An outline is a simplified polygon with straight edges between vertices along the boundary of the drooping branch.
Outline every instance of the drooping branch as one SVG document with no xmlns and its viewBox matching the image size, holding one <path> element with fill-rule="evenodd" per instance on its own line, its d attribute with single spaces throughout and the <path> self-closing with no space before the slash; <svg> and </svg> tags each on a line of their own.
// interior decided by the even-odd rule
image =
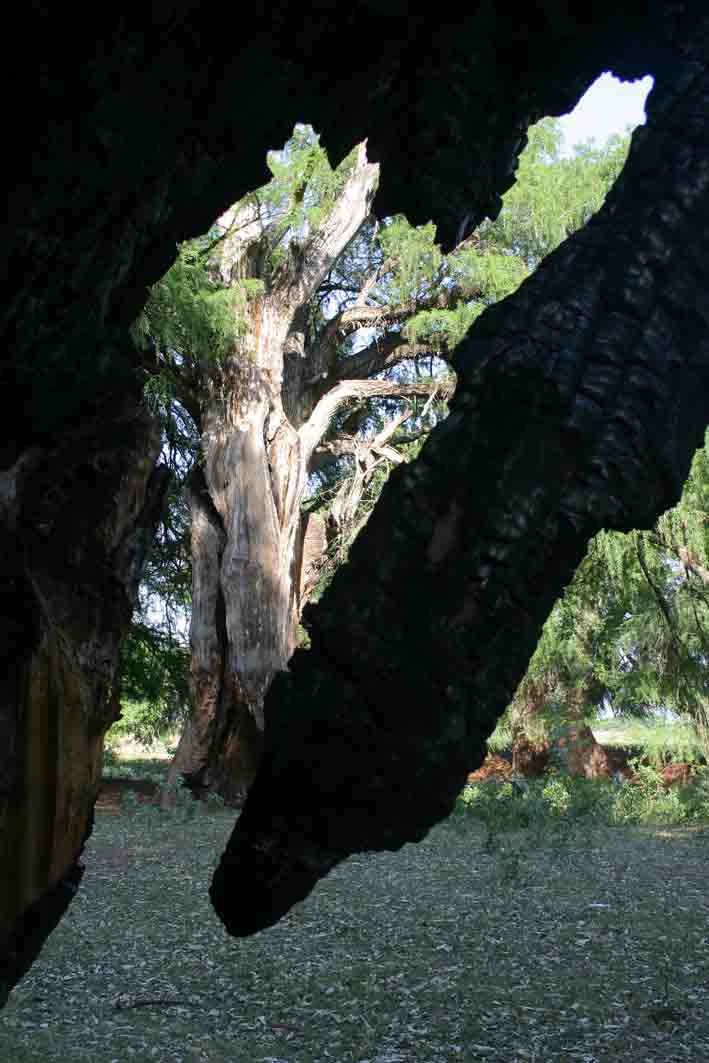
<svg viewBox="0 0 709 1063">
<path fill-rule="evenodd" d="M 676 625 L 672 616 L 671 609 L 662 592 L 650 573 L 646 560 L 644 538 L 642 534 L 638 534 L 635 538 L 635 549 L 639 565 L 645 579 L 655 599 L 669 630 L 673 643 L 679 646 L 680 640 Z"/>
<path fill-rule="evenodd" d="M 420 358 L 430 358 L 433 353 L 431 345 L 410 343 L 401 332 L 393 332 L 373 342 L 355 354 L 336 362 L 334 357 L 331 372 L 325 371 L 318 376 L 309 379 L 306 383 L 315 389 L 317 394 L 322 394 L 337 381 L 365 380 L 405 361 L 414 361 Z M 435 352 L 437 358 L 446 356 Z"/>
<path fill-rule="evenodd" d="M 403 324 L 417 309 L 411 305 L 397 307 L 361 305 L 356 304 L 341 311 L 326 323 L 310 355 L 311 363 L 319 370 L 330 369 L 337 354 L 338 342 L 360 329 L 381 329 Z"/>
<path fill-rule="evenodd" d="M 412 410 L 408 408 L 389 421 L 377 435 L 370 439 L 353 438 L 351 442 L 354 461 L 353 475 L 344 481 L 330 509 L 329 521 L 341 534 L 352 525 L 366 486 L 371 480 L 378 465 L 386 461 L 397 466 L 406 459 L 388 443 L 396 431 L 412 414 Z"/>
<path fill-rule="evenodd" d="M 414 361 L 419 358 L 430 358 L 434 353 L 436 357 L 445 358 L 445 354 L 433 350 L 431 344 L 411 343 L 400 333 L 390 333 L 380 341 L 375 341 L 367 347 L 341 362 L 336 371 L 335 379 L 346 380 L 365 379 L 404 361 Z"/>
<path fill-rule="evenodd" d="M 320 442 L 311 457 L 310 472 L 333 461 L 344 458 L 354 458 L 365 448 L 395 464 L 401 463 L 404 459 L 388 442 L 397 429 L 414 414 L 408 406 L 402 413 L 389 421 L 373 439 L 362 439 L 355 434 L 339 435 L 333 439 Z"/>
</svg>

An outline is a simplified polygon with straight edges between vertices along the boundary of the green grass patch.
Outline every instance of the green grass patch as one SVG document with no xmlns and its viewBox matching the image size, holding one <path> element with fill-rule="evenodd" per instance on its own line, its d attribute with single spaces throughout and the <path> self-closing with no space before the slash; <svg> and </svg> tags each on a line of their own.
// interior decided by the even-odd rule
<svg viewBox="0 0 709 1063">
<path fill-rule="evenodd" d="M 597 741 L 602 744 L 629 748 L 648 758 L 655 763 L 665 763 L 669 761 L 694 763 L 703 762 L 705 751 L 696 732 L 690 725 L 683 723 L 646 722 L 638 720 L 604 719 L 592 724 L 592 729 Z"/>
<path fill-rule="evenodd" d="M 165 785 L 171 758 L 177 743 L 177 736 L 171 736 L 146 744 L 141 743 L 132 738 L 114 735 L 105 745 L 103 763 L 103 775 L 105 779 L 118 778 L 131 778 L 151 781 L 161 785 Z"/>
<path fill-rule="evenodd" d="M 694 728 L 689 724 L 678 722 L 647 721 L 615 718 L 598 720 L 590 724 L 597 741 L 604 745 L 627 748 L 635 754 L 647 757 L 654 763 L 666 763 L 671 760 L 697 763 L 705 761 L 706 752 Z M 488 740 L 488 750 L 492 753 L 508 753 L 512 747 L 512 734 L 507 718 L 503 716 Z M 543 741 L 543 727 L 538 734 L 530 736 L 533 741 Z"/>
<path fill-rule="evenodd" d="M 0 1060 L 57 1063 L 268 1063 L 448 1063 L 452 1060 L 627 1063 L 709 1059 L 706 867 L 709 835 L 697 828 L 603 827 L 589 814 L 572 817 L 577 827 L 563 835 L 513 823 L 497 846 L 489 846 L 485 824 L 462 810 L 418 845 L 393 853 L 356 856 L 335 870 L 310 897 L 273 928 L 245 940 L 229 939 L 212 911 L 206 894 L 211 872 L 230 831 L 234 815 L 219 811 L 182 821 L 170 815 L 100 814 L 87 852 L 85 881 L 68 913 L 0 1016 Z M 549 822 L 566 822 L 560 793 L 547 796 Z"/>
<path fill-rule="evenodd" d="M 666 788 L 658 768 L 633 760 L 634 781 L 617 784 L 607 779 L 573 778 L 563 773 L 551 771 L 541 778 L 512 783 L 483 782 L 466 785 L 459 799 L 457 815 L 478 820 L 487 832 L 489 848 L 497 836 L 513 830 L 527 830 L 536 839 L 555 837 L 573 830 L 624 825 L 659 825 L 703 827 L 709 823 L 709 770 L 700 767 L 689 785 Z"/>
</svg>

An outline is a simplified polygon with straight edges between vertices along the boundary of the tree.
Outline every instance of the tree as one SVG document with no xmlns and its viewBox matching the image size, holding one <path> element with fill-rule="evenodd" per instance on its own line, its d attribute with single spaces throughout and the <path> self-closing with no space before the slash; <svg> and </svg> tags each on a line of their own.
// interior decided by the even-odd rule
<svg viewBox="0 0 709 1063">
<path fill-rule="evenodd" d="M 172 780 L 183 774 L 190 785 L 214 787 L 229 799 L 240 799 L 253 778 L 260 754 L 263 698 L 274 674 L 284 669 L 295 647 L 297 622 L 324 562 L 326 545 L 339 561 L 362 522 L 357 506 L 378 469 L 405 460 L 396 447 L 397 434 L 410 445 L 432 428 L 452 387 L 452 374 L 443 372 L 458 343 L 483 309 L 517 287 L 541 254 L 562 240 L 562 231 L 544 220 L 554 199 L 567 202 L 568 226 L 579 224 L 608 188 L 623 159 L 621 141 L 587 156 L 580 166 L 559 156 L 559 123 L 547 119 L 533 130 L 522 163 L 527 178 L 504 206 L 500 219 L 443 256 L 432 224 L 414 229 L 401 216 L 378 224 L 367 215 L 377 176 L 360 147 L 334 172 L 311 130 L 298 127 L 283 152 L 271 154 L 272 183 L 235 206 L 205 239 L 186 248 L 149 305 L 141 330 L 152 339 L 159 369 L 201 434 L 205 461 L 190 472 L 193 577 L 192 712 L 171 768 Z M 311 476 L 321 477 L 320 505 L 302 506 Z M 214 336 L 234 343 L 216 354 Z M 511 236 L 507 215 L 519 219 Z M 224 297 L 231 293 L 231 322 Z"/>
<path fill-rule="evenodd" d="M 192 602 L 190 685 L 194 704 L 170 771 L 195 787 L 212 786 L 229 799 L 241 799 L 257 768 L 263 732 L 262 702 L 274 674 L 284 669 L 295 646 L 298 619 L 321 565 L 327 538 L 322 513 L 313 506 L 301 511 L 308 481 L 312 473 L 353 460 L 359 470 L 328 507 L 329 526 L 340 532 L 351 522 L 357 503 L 379 460 L 400 461 L 390 439 L 404 424 L 418 436 L 430 426 L 453 384 L 440 370 L 467 325 L 502 286 L 525 272 L 516 258 L 491 251 L 471 257 L 466 246 L 443 258 L 430 225 L 416 230 L 399 218 L 380 226 L 368 218 L 379 170 L 367 162 L 362 144 L 334 171 L 310 129 L 297 129 L 283 152 L 271 154 L 272 183 L 237 204 L 204 239 L 182 249 L 177 265 L 157 289 L 137 330 L 149 343 L 145 366 L 190 416 L 201 439 L 201 459 L 190 467 Z"/>
<path fill-rule="evenodd" d="M 555 729 L 571 722 L 580 726 L 588 737 L 588 727 L 602 705 L 621 715 L 647 717 L 659 708 L 668 708 L 693 724 L 701 740 L 707 744 L 709 704 L 709 542 L 707 538 L 707 498 L 709 491 L 709 468 L 706 445 L 696 455 L 680 503 L 661 516 L 652 530 L 627 533 L 600 532 L 590 543 L 588 554 L 548 619 L 528 669 L 507 712 L 507 722 L 513 735 L 547 742 Z"/>
</svg>

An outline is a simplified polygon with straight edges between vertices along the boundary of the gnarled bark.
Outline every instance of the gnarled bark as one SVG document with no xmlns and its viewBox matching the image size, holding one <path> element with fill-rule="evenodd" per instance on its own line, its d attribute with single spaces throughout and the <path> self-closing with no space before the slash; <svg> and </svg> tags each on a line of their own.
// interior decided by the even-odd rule
<svg viewBox="0 0 709 1063">
<path fill-rule="evenodd" d="M 268 726 L 263 764 L 212 882 L 211 900 L 231 934 L 248 934 L 276 921 L 337 862 L 360 849 L 392 849 L 419 838 L 450 810 L 468 772 L 483 760 L 485 739 L 515 691 L 554 600 L 582 557 L 589 537 L 602 527 L 624 530 L 653 523 L 660 511 L 675 503 L 709 415 L 709 341 L 705 297 L 709 278 L 709 72 L 706 65 L 708 27 L 673 25 L 648 106 L 648 125 L 635 132 L 628 164 L 604 206 L 588 226 L 561 246 L 517 292 L 479 318 L 457 356 L 458 386 L 447 421 L 434 431 L 417 462 L 394 471 L 372 517 L 319 607 L 307 616 L 313 649 L 295 654 L 288 673 L 276 677 L 266 704 Z"/>
<path fill-rule="evenodd" d="M 165 471 L 154 469 L 160 439 L 154 423 L 129 403 L 122 409 L 73 433 L 53 449 L 28 451 L 3 475 L 0 499 L 0 532 L 4 564 L 11 575 L 4 594 L 18 608 L 14 637 L 3 641 L 0 713 L 0 860 L 3 870 L 0 892 L 0 1001 L 29 964 L 75 893 L 83 871 L 78 859 L 92 824 L 93 806 L 100 782 L 103 732 L 119 714 L 115 680 L 118 645 L 128 626 L 145 554 L 150 543 L 166 486 Z"/>
</svg>

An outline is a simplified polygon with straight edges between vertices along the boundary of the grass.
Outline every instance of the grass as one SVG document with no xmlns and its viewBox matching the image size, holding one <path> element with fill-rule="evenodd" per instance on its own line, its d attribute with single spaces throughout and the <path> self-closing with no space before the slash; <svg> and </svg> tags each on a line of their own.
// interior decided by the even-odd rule
<svg viewBox="0 0 709 1063">
<path fill-rule="evenodd" d="M 177 744 L 177 736 L 155 741 L 147 746 L 128 737 L 116 737 L 105 747 L 103 775 L 105 779 L 120 778 L 131 778 L 151 781 L 162 785 L 167 782 L 167 774 L 172 752 Z"/>
<path fill-rule="evenodd" d="M 616 718 L 598 719 L 591 726 L 596 740 L 604 745 L 628 748 L 635 754 L 649 757 L 652 761 L 661 762 L 669 760 L 695 762 L 703 760 L 705 751 L 695 731 L 690 725 L 680 722 L 647 721 Z M 512 736 L 503 719 L 488 740 L 488 747 L 491 752 L 502 753 L 511 751 Z"/>
<path fill-rule="evenodd" d="M 660 761 L 670 759 L 677 761 L 695 762 L 703 757 L 704 751 L 696 733 L 691 726 L 681 723 L 644 722 L 640 720 L 614 719 L 602 719 L 591 726 L 597 741 L 605 745 L 622 746 L 641 751 L 652 759 Z"/>
<path fill-rule="evenodd" d="M 433 831 L 424 842 L 392 854 L 359 855 L 334 871 L 304 903 L 274 928 L 241 942 L 227 938 L 210 907 L 206 893 L 210 873 L 231 829 L 234 815 L 219 811 L 184 821 L 152 809 L 149 814 L 100 814 L 87 853 L 85 883 L 38 961 L 0 1014 L 0 1059 L 9 1063 L 128 1063 L 326 1063 L 449 1063 L 453 1060 L 517 1063 L 668 1063 L 708 1059 L 709 904 L 705 889 L 709 835 L 700 829 L 599 828 L 591 823 L 561 836 L 511 832 L 486 851 L 486 831 L 463 811 Z"/>
</svg>

